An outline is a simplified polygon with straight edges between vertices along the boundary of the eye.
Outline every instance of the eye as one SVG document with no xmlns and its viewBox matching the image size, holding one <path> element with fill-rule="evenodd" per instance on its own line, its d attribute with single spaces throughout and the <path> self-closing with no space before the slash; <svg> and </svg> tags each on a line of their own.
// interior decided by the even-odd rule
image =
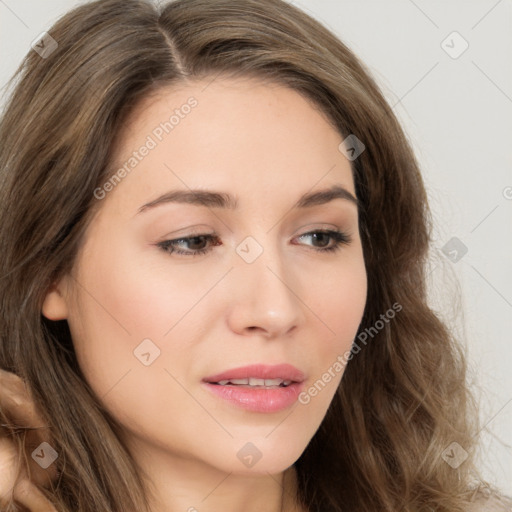
<svg viewBox="0 0 512 512">
<path fill-rule="evenodd" d="M 213 246 L 221 245 L 221 242 L 218 236 L 209 234 L 200 234 L 189 237 L 184 237 L 176 239 L 163 241 L 158 243 L 157 246 L 170 254 L 178 254 L 188 256 L 194 256 L 204 254 L 210 251 Z"/>
<path fill-rule="evenodd" d="M 174 254 L 186 256 L 196 256 L 208 253 L 214 246 L 223 245 L 219 237 L 214 234 L 200 234 L 192 236 L 162 241 L 155 244 L 168 254 Z M 351 241 L 351 237 L 347 234 L 339 231 L 331 230 L 316 230 L 301 235 L 295 238 L 303 241 L 310 240 L 311 243 L 304 244 L 309 245 L 316 251 L 321 252 L 333 252 L 339 249 L 343 244 L 348 245 Z"/>
<path fill-rule="evenodd" d="M 347 233 L 333 230 L 317 230 L 299 235 L 296 239 L 303 240 L 307 239 L 311 240 L 313 249 L 320 252 L 333 252 L 339 250 L 342 245 L 348 245 L 352 239 Z"/>
</svg>

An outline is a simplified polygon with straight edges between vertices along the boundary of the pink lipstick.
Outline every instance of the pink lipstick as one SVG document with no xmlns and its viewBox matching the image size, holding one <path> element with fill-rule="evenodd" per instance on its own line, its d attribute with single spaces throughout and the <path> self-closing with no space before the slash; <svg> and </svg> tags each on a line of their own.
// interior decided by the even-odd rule
<svg viewBox="0 0 512 512">
<path fill-rule="evenodd" d="M 305 376 L 301 371 L 289 364 L 269 365 L 256 364 L 225 371 L 202 379 L 203 385 L 212 393 L 238 407 L 255 412 L 271 413 L 286 409 L 295 403 L 304 385 Z"/>
</svg>

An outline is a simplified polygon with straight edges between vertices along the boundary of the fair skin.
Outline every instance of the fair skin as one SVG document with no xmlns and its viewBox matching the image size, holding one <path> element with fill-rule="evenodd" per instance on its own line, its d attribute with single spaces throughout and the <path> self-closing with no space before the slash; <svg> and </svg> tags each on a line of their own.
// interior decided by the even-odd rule
<svg viewBox="0 0 512 512">
<path fill-rule="evenodd" d="M 349 162 L 337 148 L 343 138 L 314 106 L 293 90 L 249 79 L 237 79 L 211 78 L 161 90 L 138 105 L 123 129 L 115 153 L 115 163 L 121 165 L 173 111 L 193 95 L 199 103 L 103 200 L 88 230 L 71 275 L 64 276 L 47 294 L 42 313 L 51 320 L 67 319 L 81 369 L 95 394 L 121 425 L 128 447 L 153 486 L 152 511 L 247 512 L 279 512 L 284 487 L 284 512 L 299 511 L 291 496 L 295 485 L 293 465 L 320 426 L 343 373 L 341 369 L 307 405 L 297 401 L 287 409 L 268 413 L 244 410 L 210 393 L 202 383 L 203 377 L 248 364 L 292 364 L 305 374 L 304 390 L 310 388 L 352 344 L 365 308 L 367 284 L 355 202 L 339 197 L 305 207 L 294 206 L 303 195 L 337 186 L 356 196 Z M 217 191 L 237 198 L 237 208 L 166 201 L 139 212 L 140 207 L 173 190 Z M 160 356 L 146 367 L 132 353 L 148 337 L 160 350 Z M 264 251 L 249 264 L 235 250 L 250 235 Z M 236 454 L 249 442 L 256 446 L 262 458 L 250 468 L 243 464 Z M 172 253 L 157 244 L 161 241 L 215 234 L 215 242 L 202 237 L 175 243 L 174 248 L 188 254 Z M 334 236 L 315 234 L 326 230 L 346 232 L 351 241 L 337 244 Z M 203 247 L 207 253 L 190 255 Z M 335 245 L 336 251 L 318 251 Z"/>
</svg>

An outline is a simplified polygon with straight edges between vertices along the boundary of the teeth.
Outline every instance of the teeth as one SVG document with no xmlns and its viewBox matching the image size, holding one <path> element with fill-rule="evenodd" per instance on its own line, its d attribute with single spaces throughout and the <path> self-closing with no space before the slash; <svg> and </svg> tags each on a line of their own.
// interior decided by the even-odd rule
<svg viewBox="0 0 512 512">
<path fill-rule="evenodd" d="M 247 379 L 232 379 L 219 381 L 217 384 L 220 385 L 227 385 L 228 383 L 234 385 L 241 385 L 273 387 L 283 386 L 287 386 L 291 384 L 291 380 L 283 380 L 279 378 L 273 379 L 249 378 Z"/>
<path fill-rule="evenodd" d="M 231 379 L 228 381 L 232 384 L 237 385 L 245 385 L 249 384 L 249 379 Z"/>
<path fill-rule="evenodd" d="M 281 379 L 265 379 L 264 381 L 264 385 L 267 386 L 279 386 L 284 381 Z"/>
</svg>

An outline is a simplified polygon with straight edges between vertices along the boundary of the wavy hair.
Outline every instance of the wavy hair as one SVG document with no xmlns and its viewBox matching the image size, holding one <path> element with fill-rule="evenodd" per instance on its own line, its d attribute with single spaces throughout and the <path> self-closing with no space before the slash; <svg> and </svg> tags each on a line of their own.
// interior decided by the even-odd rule
<svg viewBox="0 0 512 512">
<path fill-rule="evenodd" d="M 427 303 L 426 268 L 432 223 L 420 170 L 406 136 L 371 75 L 351 50 L 326 28 L 294 6 L 280 0 L 178 0 L 157 7 L 148 0 L 102 0 L 83 4 L 62 17 L 48 32 L 58 45 L 42 58 L 35 50 L 28 53 L 13 78 L 14 85 L 0 123 L 0 261 L 2 293 L 0 300 L 0 367 L 18 374 L 26 382 L 52 431 L 52 442 L 59 453 L 59 480 L 47 494 L 59 511 L 147 511 L 149 500 L 141 472 L 120 438 L 120 426 L 102 406 L 80 373 L 66 321 L 50 322 L 41 315 L 43 299 L 52 282 L 70 270 L 83 241 L 83 233 L 99 204 L 93 191 L 110 178 L 114 141 L 124 121 L 140 100 L 159 88 L 205 77 L 230 76 L 256 77 L 287 86 L 311 100 L 327 117 L 343 138 L 353 134 L 365 144 L 365 151 L 351 163 L 357 196 L 360 202 L 359 221 L 368 281 L 367 302 L 359 333 L 374 325 L 395 302 L 403 307 L 349 363 L 322 424 L 295 464 L 298 478 L 297 500 L 311 512 L 369 511 L 466 511 L 473 489 L 472 474 L 476 424 L 473 400 L 466 383 L 466 364 L 459 344 Z M 465 449 L 469 458 L 455 470 L 442 459 L 443 451 L 455 441 Z"/>
</svg>

